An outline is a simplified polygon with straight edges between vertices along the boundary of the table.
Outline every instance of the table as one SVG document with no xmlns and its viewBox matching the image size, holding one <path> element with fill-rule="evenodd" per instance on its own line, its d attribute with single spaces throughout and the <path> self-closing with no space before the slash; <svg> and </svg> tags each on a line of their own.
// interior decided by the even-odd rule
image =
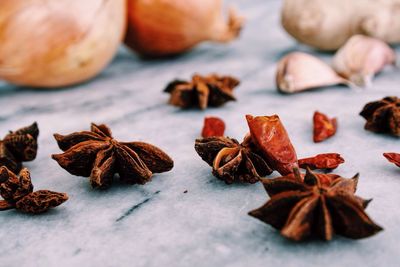
<svg viewBox="0 0 400 267">
<path fill-rule="evenodd" d="M 398 245 L 400 237 L 400 184 L 399 169 L 382 158 L 382 152 L 400 151 L 397 139 L 363 130 L 364 121 L 358 114 L 365 103 L 390 95 L 398 95 L 400 80 L 399 70 L 388 69 L 376 78 L 372 87 L 363 90 L 335 87 L 294 95 L 282 95 L 277 92 L 274 79 L 276 61 L 286 53 L 297 50 L 315 52 L 298 44 L 284 32 L 279 23 L 280 0 L 231 0 L 248 19 L 240 40 L 227 45 L 204 44 L 184 56 L 170 60 L 143 61 L 123 48 L 108 68 L 93 81 L 77 86 L 60 90 L 33 90 L 0 83 L 0 110 L 1 136 L 8 131 L 37 121 L 40 127 L 39 152 L 36 161 L 25 164 L 31 171 L 35 189 L 48 189 L 68 193 L 71 199 L 63 205 L 43 215 L 33 216 L 11 211 L 0 212 L 0 266 L 288 266 L 397 266 L 400 259 Z M 194 151 L 194 139 L 199 136 L 204 116 L 215 115 L 223 118 L 227 125 L 227 135 L 241 140 L 248 130 L 244 114 L 269 115 L 277 113 L 281 117 L 301 158 L 325 152 L 339 152 L 347 162 L 335 171 L 345 177 L 352 177 L 357 171 L 361 173 L 357 195 L 374 199 L 367 210 L 368 214 L 386 230 L 370 238 L 354 241 L 336 236 L 332 242 L 313 241 L 297 244 L 283 239 L 276 230 L 247 215 L 247 212 L 261 205 L 268 199 L 261 184 L 247 185 L 239 184 L 227 185 L 212 176 L 210 168 Z M 128 186 L 117 182 L 107 191 L 92 190 L 86 178 L 72 176 L 57 165 L 49 156 L 60 152 L 52 135 L 56 132 L 64 134 L 89 128 L 90 122 L 105 123 L 111 127 L 116 138 L 122 140 L 142 140 L 159 146 L 173 157 L 176 165 L 171 172 L 154 175 L 153 181 L 143 186 Z M 203 74 L 215 72 L 237 76 L 242 82 L 235 93 L 239 101 L 229 103 L 223 107 L 204 110 L 180 110 L 166 104 L 168 95 L 161 92 L 167 83 L 175 78 L 188 79 L 195 72 Z M 320 144 L 312 143 L 312 115 L 315 110 L 337 117 L 340 126 L 336 136 Z M 331 54 L 318 54 L 322 58 L 329 61 Z"/>
</svg>

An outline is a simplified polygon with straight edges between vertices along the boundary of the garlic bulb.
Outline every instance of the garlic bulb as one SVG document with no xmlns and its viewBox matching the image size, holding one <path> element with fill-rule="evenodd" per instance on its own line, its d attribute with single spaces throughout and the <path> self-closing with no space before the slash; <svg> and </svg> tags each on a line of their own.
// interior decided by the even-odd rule
<svg viewBox="0 0 400 267">
<path fill-rule="evenodd" d="M 55 87 L 71 85 L 91 78 L 103 69 L 115 54 L 123 36 L 126 22 L 126 0 L 59 0 L 55 1 L 49 0 L 0 0 L 0 78 L 15 84 L 38 87 Z"/>
<path fill-rule="evenodd" d="M 359 86 L 368 86 L 375 74 L 379 72 L 387 65 L 396 63 L 396 56 L 395 51 L 382 41 L 377 39 L 360 35 L 355 35 L 341 48 L 338 50 L 333 59 L 333 67 L 337 73 Z"/>
<path fill-rule="evenodd" d="M 314 56 L 300 52 L 294 52 L 287 55 L 278 62 L 276 77 L 277 89 L 284 93 L 294 93 L 311 89 L 342 84 L 348 84 L 348 81 L 341 77 L 327 64 Z"/>
<path fill-rule="evenodd" d="M 127 46 L 142 55 L 153 57 L 176 55 L 191 49 L 199 43 L 205 41 L 212 41 L 224 43 L 228 42 L 236 38 L 239 34 L 243 23 L 243 19 L 237 16 L 231 8 L 228 21 L 225 21 L 221 13 L 222 5 L 222 0 L 132 0 L 128 0 L 128 30 L 125 39 Z"/>
</svg>

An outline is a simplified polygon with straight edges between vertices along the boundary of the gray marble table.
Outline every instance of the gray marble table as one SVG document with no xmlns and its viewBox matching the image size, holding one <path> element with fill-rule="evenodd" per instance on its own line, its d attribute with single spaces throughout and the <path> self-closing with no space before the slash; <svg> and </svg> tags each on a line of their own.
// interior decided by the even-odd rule
<svg viewBox="0 0 400 267">
<path fill-rule="evenodd" d="M 400 88 L 400 76 L 397 70 L 388 70 L 377 77 L 372 87 L 364 90 L 353 90 L 343 87 L 338 87 L 290 96 L 278 94 L 274 84 L 275 62 L 288 51 L 308 49 L 299 45 L 284 32 L 279 23 L 280 0 L 234 0 L 236 4 L 248 20 L 241 39 L 227 46 L 205 44 L 188 54 L 175 60 L 155 61 L 143 61 L 122 49 L 110 66 L 93 81 L 66 90 L 40 91 L 0 84 L 0 116 L 1 134 L 37 120 L 40 129 L 38 158 L 28 164 L 36 188 L 45 188 L 68 193 L 71 199 L 63 205 L 44 215 L 31 216 L 12 211 L 0 212 L 0 266 L 255 266 L 398 266 L 400 260 L 398 244 L 400 237 L 400 171 L 381 156 L 384 151 L 400 151 L 397 139 L 371 133 L 363 130 L 364 121 L 358 114 L 365 103 L 389 95 L 397 95 Z M 374 237 L 357 241 L 336 237 L 329 243 L 318 241 L 295 244 L 284 239 L 272 228 L 248 216 L 247 212 L 263 204 L 268 199 L 261 184 L 228 186 L 212 177 L 209 168 L 194 151 L 194 140 L 199 134 L 204 116 L 215 115 L 226 119 L 228 136 L 241 139 L 247 131 L 244 114 L 267 115 L 276 113 L 280 115 L 301 157 L 327 152 L 340 152 L 347 161 L 336 171 L 347 178 L 361 172 L 358 195 L 374 199 L 367 211 L 385 230 Z M 142 186 L 128 186 L 117 183 L 107 191 L 92 190 L 86 178 L 72 176 L 59 167 L 49 154 L 60 152 L 52 136 L 53 132 L 66 133 L 89 128 L 90 122 L 107 123 L 113 130 L 115 137 L 124 140 L 145 140 L 163 148 L 175 159 L 175 167 L 171 172 L 155 175 L 152 182 Z M 166 104 L 168 96 L 160 92 L 166 83 L 175 78 L 189 78 L 194 72 L 231 74 L 241 78 L 242 84 L 236 91 L 238 100 L 218 109 L 182 111 Z M 315 109 L 339 118 L 339 131 L 335 137 L 321 144 L 313 144 L 311 137 L 311 118 Z M 329 60 L 332 55 L 322 54 L 323 59 Z"/>
</svg>

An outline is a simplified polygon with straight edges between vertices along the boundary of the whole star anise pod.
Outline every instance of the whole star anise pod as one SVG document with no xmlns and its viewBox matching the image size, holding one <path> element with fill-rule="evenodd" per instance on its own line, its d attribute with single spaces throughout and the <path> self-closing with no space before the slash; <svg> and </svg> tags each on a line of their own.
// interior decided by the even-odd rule
<svg viewBox="0 0 400 267">
<path fill-rule="evenodd" d="M 364 107 L 360 114 L 363 118 L 364 117 L 367 121 L 365 125 L 365 129 L 368 130 L 379 133 L 387 133 L 395 136 L 400 137 L 400 102 L 399 98 L 393 96 L 391 97 L 386 97 L 381 100 L 368 103 Z"/>
<path fill-rule="evenodd" d="M 258 209 L 249 212 L 250 215 L 280 230 L 281 234 L 285 237 L 292 240 L 297 241 L 303 240 L 314 235 L 326 240 L 331 240 L 334 233 L 343 236 L 354 239 L 358 239 L 372 236 L 383 229 L 373 222 L 364 211 L 369 201 L 356 196 L 354 194 L 356 190 L 358 179 L 358 175 L 350 179 L 344 178 L 330 174 L 320 174 L 314 173 L 308 169 L 304 177 L 296 168 L 293 174 L 274 179 L 264 179 L 263 184 L 268 194 L 271 198 L 268 202 Z"/>
<path fill-rule="evenodd" d="M 39 130 L 36 122 L 31 125 L 20 129 L 16 131 L 11 131 L 5 136 L 3 140 L 0 140 L 0 166 L 5 166 L 9 169 L 14 172 L 20 171 L 22 166 L 22 162 L 35 160 L 37 153 L 38 146 L 37 139 L 39 134 Z"/>
<path fill-rule="evenodd" d="M 0 210 L 5 210 L 14 208 L 21 211 L 35 214 L 42 213 L 65 202 L 68 198 L 67 194 L 55 192 L 47 190 L 41 190 L 33 192 L 33 186 L 31 180 L 29 171 L 24 167 L 20 172 L 19 177 L 5 167 L 4 166 L 0 168 L 0 194 L 4 200 L 0 200 Z"/>
<path fill-rule="evenodd" d="M 213 74 L 207 76 L 203 76 L 195 74 L 190 82 L 180 80 L 176 80 L 168 84 L 164 91 L 170 94 L 169 104 L 183 108 L 198 107 L 205 110 L 208 106 L 217 107 L 222 105 L 229 101 L 234 101 L 236 100 L 232 92 L 233 90 L 240 83 L 237 79 L 230 76 L 220 76 Z"/>
<path fill-rule="evenodd" d="M 209 137 L 195 140 L 195 149 L 201 158 L 213 168 L 212 172 L 214 176 L 224 181 L 228 184 L 231 184 L 236 181 L 251 183 L 255 183 L 261 179 L 260 178 L 272 173 L 271 169 L 260 155 L 256 151 L 251 145 L 249 135 L 240 145 L 237 140 L 226 137 Z"/>
<path fill-rule="evenodd" d="M 65 153 L 52 155 L 52 158 L 57 161 L 59 165 L 70 173 L 79 176 L 90 177 L 90 182 L 93 188 L 107 188 L 111 186 L 115 174 L 118 173 L 122 181 L 131 184 L 144 184 L 150 181 L 153 173 L 159 173 L 168 171 L 173 168 L 173 160 L 164 152 L 160 149 L 150 144 L 142 142 L 120 142 L 114 139 L 110 129 L 104 124 L 99 125 L 91 124 L 91 131 L 76 132 L 65 136 L 57 134 L 54 135 L 59 147 Z"/>
</svg>

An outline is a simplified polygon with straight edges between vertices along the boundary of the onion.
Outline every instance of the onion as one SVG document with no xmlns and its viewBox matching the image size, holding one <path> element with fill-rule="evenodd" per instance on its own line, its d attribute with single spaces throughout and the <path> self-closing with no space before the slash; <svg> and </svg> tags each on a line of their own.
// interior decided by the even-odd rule
<svg viewBox="0 0 400 267">
<path fill-rule="evenodd" d="M 213 41 L 225 43 L 234 39 L 239 35 L 243 21 L 242 17 L 238 17 L 232 9 L 230 11 L 228 21 L 225 21 L 221 13 L 222 5 L 222 0 L 128 0 L 128 30 L 125 39 L 127 46 L 142 55 L 153 57 L 167 56 L 179 54 L 191 49 L 199 43 L 205 41 Z"/>
<path fill-rule="evenodd" d="M 126 0 L 0 0 L 0 78 L 14 84 L 38 87 L 56 87 L 70 85 L 84 81 L 96 75 L 108 64 L 116 52 L 125 30 L 126 18 Z"/>
</svg>

